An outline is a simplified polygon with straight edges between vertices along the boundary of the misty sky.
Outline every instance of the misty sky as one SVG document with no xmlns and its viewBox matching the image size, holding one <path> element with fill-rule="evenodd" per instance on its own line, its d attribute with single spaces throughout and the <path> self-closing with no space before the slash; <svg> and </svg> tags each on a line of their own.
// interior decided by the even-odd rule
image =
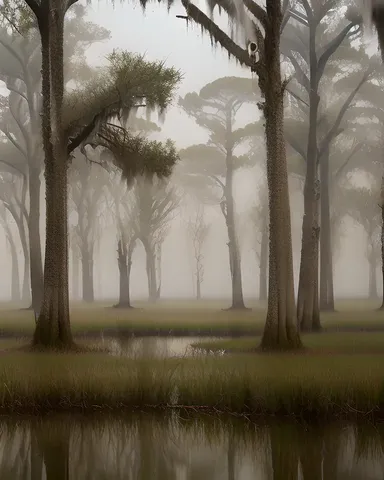
<svg viewBox="0 0 384 480">
<path fill-rule="evenodd" d="M 133 52 L 144 53 L 148 59 L 165 60 L 167 65 L 180 69 L 184 76 L 173 106 L 168 112 L 159 138 L 172 138 L 180 149 L 196 143 L 205 143 L 208 138 L 207 133 L 195 124 L 177 105 L 177 96 L 200 88 L 219 77 L 236 75 L 251 78 L 251 72 L 237 65 L 219 47 L 213 50 L 208 36 L 201 36 L 200 27 L 189 24 L 188 29 L 185 21 L 176 18 L 176 14 L 185 14 L 184 8 L 178 3 L 167 13 L 166 5 L 149 4 L 144 15 L 138 2 L 116 3 L 114 8 L 111 3 L 100 0 L 87 7 L 87 19 L 102 26 L 111 31 L 111 39 L 91 47 L 87 53 L 90 63 L 97 65 L 105 63 L 105 56 L 115 48 L 125 49 Z M 336 295 L 366 295 L 368 282 L 368 268 L 366 263 L 364 235 L 360 228 L 347 221 L 346 232 L 349 236 L 348 241 L 343 241 L 341 251 L 336 255 L 335 270 Z M 192 294 L 192 276 L 190 252 L 187 244 L 183 217 L 179 214 L 173 222 L 172 232 L 164 246 L 162 292 L 167 296 L 188 296 Z M 216 295 L 230 294 L 230 284 L 226 230 L 221 212 L 217 208 L 211 210 L 209 215 L 214 225 L 205 250 L 205 281 L 203 285 L 203 294 Z M 102 242 L 100 262 L 96 259 L 95 292 L 108 297 L 116 296 L 118 291 L 118 276 L 116 256 L 116 232 L 111 227 Z M 235 192 L 239 211 L 245 211 L 245 207 L 256 200 L 258 186 L 263 180 L 259 169 L 253 169 L 237 174 Z M 254 295 L 258 287 L 258 270 L 255 255 L 248 240 L 243 256 L 243 282 L 245 295 Z M 143 252 L 140 247 L 135 255 L 132 273 L 132 295 L 145 295 L 147 291 Z M 294 236 L 294 260 L 296 274 L 299 266 L 300 231 L 302 216 L 302 194 L 295 194 L 292 201 Z M 10 279 L 9 274 L 0 276 L 0 297 L 9 297 Z M 243 121 L 255 121 L 258 116 L 258 110 L 246 110 Z M 3 255 L 0 259 L 0 271 L 10 272 L 10 261 Z M 0 249 L 5 252 L 5 241 L 3 231 L 0 235 Z M 246 226 L 246 235 L 251 238 L 253 225 L 248 222 Z M 223 18 L 219 23 L 225 27 L 228 20 Z M 197 3 L 201 8 L 205 3 L 201 0 Z"/>
</svg>

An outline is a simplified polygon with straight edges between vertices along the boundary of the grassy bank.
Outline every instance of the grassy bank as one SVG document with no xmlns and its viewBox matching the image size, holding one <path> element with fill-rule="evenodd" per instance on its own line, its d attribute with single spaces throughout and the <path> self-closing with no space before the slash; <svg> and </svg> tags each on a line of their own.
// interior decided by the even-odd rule
<svg viewBox="0 0 384 480">
<path fill-rule="evenodd" d="M 13 352 L 0 355 L 0 413 L 41 413 L 47 411 L 75 411 L 116 410 L 125 408 L 176 407 L 255 414 L 297 415 L 321 417 L 336 416 L 374 415 L 384 418 L 384 363 L 381 357 L 370 355 L 349 356 L 311 355 L 249 355 L 156 360 L 132 360 L 97 354 L 54 354 Z"/>
<path fill-rule="evenodd" d="M 324 332 L 320 334 L 302 334 L 302 340 L 308 354 L 346 354 L 350 355 L 357 354 L 384 354 L 384 332 Z M 260 343 L 260 337 L 241 337 L 233 339 L 224 339 L 196 342 L 192 344 L 193 348 L 213 352 L 220 351 L 224 351 L 228 353 L 250 353 L 255 351 Z"/>
<path fill-rule="evenodd" d="M 119 309 L 111 308 L 111 304 L 96 303 L 91 305 L 73 304 L 71 308 L 72 329 L 75 334 L 81 334 L 90 336 L 97 335 L 102 331 L 106 334 L 122 334 L 142 336 L 149 335 L 200 336 L 257 336 L 262 333 L 265 320 L 265 309 L 264 305 L 248 303 L 253 307 L 253 311 L 235 311 L 223 310 L 229 305 L 224 301 L 208 301 L 198 302 L 177 301 L 173 302 L 161 302 L 155 306 L 137 302 L 134 309 Z M 322 314 L 322 325 L 326 331 L 384 331 L 384 313 L 376 310 L 377 305 L 367 302 L 344 301 L 337 305 L 339 313 Z M 14 307 L 3 303 L 0 307 L 0 336 L 10 336 L 31 335 L 35 325 L 33 312 Z"/>
</svg>

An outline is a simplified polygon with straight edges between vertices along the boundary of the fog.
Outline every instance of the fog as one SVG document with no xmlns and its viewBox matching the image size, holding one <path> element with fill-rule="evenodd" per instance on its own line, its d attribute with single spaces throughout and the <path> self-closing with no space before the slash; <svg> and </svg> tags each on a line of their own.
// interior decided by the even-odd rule
<svg viewBox="0 0 384 480">
<path fill-rule="evenodd" d="M 163 5 L 150 4 L 144 13 L 138 5 L 116 3 L 113 7 L 103 1 L 86 6 L 86 20 L 101 26 L 110 32 L 110 38 L 86 46 L 84 54 L 91 67 L 106 66 L 106 56 L 116 48 L 145 54 L 147 60 L 163 60 L 166 64 L 180 70 L 183 76 L 173 100 L 162 121 L 154 113 L 150 119 L 160 127 L 161 131 L 148 134 L 148 138 L 165 141 L 169 137 L 180 150 L 196 144 L 207 144 L 209 140 L 208 130 L 200 126 L 178 105 L 178 98 L 190 92 L 199 92 L 206 84 L 222 77 L 234 76 L 255 80 L 255 95 L 259 95 L 256 76 L 233 61 L 219 47 L 212 49 L 209 39 L 202 34 L 199 28 L 175 17 L 185 9 L 178 2 L 167 12 Z M 256 252 L 259 248 L 258 227 L 251 219 L 251 210 L 259 201 L 259 194 L 265 181 L 265 152 L 262 146 L 263 134 L 258 132 L 256 155 L 252 138 L 244 141 L 235 153 L 254 157 L 254 166 L 244 166 L 236 171 L 234 177 L 234 193 L 237 233 L 241 258 L 243 293 L 246 298 L 257 298 L 259 289 L 259 262 Z M 189 217 L 199 203 L 188 194 L 178 176 L 178 165 L 168 182 L 177 190 L 178 204 L 169 216 L 161 252 L 161 297 L 196 297 L 193 249 L 187 227 Z M 335 295 L 339 297 L 366 297 L 369 289 L 369 264 L 367 260 L 367 231 L 350 214 L 342 212 L 335 234 L 338 238 L 333 249 Z M 117 226 L 112 197 L 105 188 L 98 205 L 97 233 L 88 241 L 94 245 L 94 295 L 96 299 L 118 298 L 119 276 L 117 257 Z M 205 221 L 210 228 L 201 251 L 204 275 L 201 287 L 203 297 L 229 297 L 231 292 L 227 229 L 219 204 L 220 200 L 204 206 Z M 380 156 L 381 140 L 377 139 L 371 148 L 373 157 L 365 147 L 357 152 L 346 178 L 349 189 L 364 185 L 378 197 L 368 205 L 365 216 L 369 217 L 376 214 L 379 197 L 377 188 L 364 172 Z M 290 182 L 295 277 L 296 285 L 300 261 L 301 228 L 303 213 L 303 182 L 291 175 Z M 131 291 L 132 299 L 146 297 L 148 293 L 145 250 L 142 244 L 138 242 L 132 256 Z M 0 272 L 0 299 L 11 300 L 12 261 L 5 228 L 0 233 Z M 22 246 L 15 221 L 8 212 L 4 220 L 10 229 L 17 250 L 20 288 L 25 267 Z M 236 129 L 261 119 L 257 105 L 245 102 L 236 116 Z M 77 274 L 70 256 L 69 274 L 71 295 L 78 289 L 76 296 L 81 297 L 81 268 Z M 364 117 L 359 124 L 354 124 L 349 133 L 358 140 L 367 136 Z M 342 49 L 364 49 L 363 43 L 368 39 L 359 37 L 344 41 Z M 90 182 L 89 191 L 97 189 L 92 180 L 103 168 L 91 162 L 88 166 Z M 43 251 L 45 222 L 44 192 L 42 190 L 40 223 Z M 379 295 L 382 287 L 379 274 L 380 256 L 376 259 L 377 291 Z M 77 223 L 77 214 L 69 213 L 70 235 Z M 337 191 L 331 198 L 332 208 L 336 208 L 340 201 Z M 295 162 L 295 155 L 288 146 L 288 165 Z M 364 96 L 357 93 L 354 106 L 364 104 Z M 377 79 L 372 81 L 374 85 L 382 85 L 381 72 L 377 67 Z M 224 16 L 219 18 L 219 25 L 227 29 L 227 20 Z M 285 60 L 282 68 L 288 74 L 293 70 Z M 345 65 L 347 79 L 349 70 L 354 74 L 354 66 Z M 375 56 L 377 49 L 369 45 L 369 54 Z M 6 97 L 10 92 L 3 83 L 2 94 Z M 7 208 L 8 196 L 4 193 L 3 203 Z M 139 110 L 137 115 L 144 119 L 146 115 Z M 11 141 L 3 134 L 4 143 Z M 329 94 L 323 86 L 324 98 Z M 204 9 L 204 1 L 197 4 Z M 346 85 L 346 93 L 353 87 Z M 287 99 L 288 111 L 291 99 Z M 78 151 L 76 158 L 83 155 Z M 292 117 L 292 111 L 286 115 Z"/>
</svg>

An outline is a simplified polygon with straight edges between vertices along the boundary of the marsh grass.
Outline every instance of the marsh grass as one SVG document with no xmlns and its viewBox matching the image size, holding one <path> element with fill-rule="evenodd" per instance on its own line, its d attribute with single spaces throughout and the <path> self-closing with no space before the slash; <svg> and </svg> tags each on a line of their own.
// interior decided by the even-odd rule
<svg viewBox="0 0 384 480">
<path fill-rule="evenodd" d="M 331 355 L 346 354 L 352 355 L 359 354 L 384 354 L 384 332 L 335 332 L 329 333 L 325 332 L 320 334 L 303 334 L 302 339 L 305 350 L 299 354 L 333 354 Z M 219 351 L 224 351 L 228 353 L 248 353 L 257 351 L 260 341 L 260 337 L 240 337 L 240 338 L 212 340 L 192 343 L 192 346 L 195 350 L 210 351 L 214 352 Z"/>
<path fill-rule="evenodd" d="M 169 359 L 160 360 L 128 359 L 96 354 L 80 354 L 26 353 L 14 352 L 0 356 L 0 412 L 39 413 L 50 411 L 75 411 L 88 412 L 103 410 L 177 408 L 194 411 L 230 412 L 240 415 L 272 414 L 277 415 L 320 417 L 335 416 L 384 416 L 384 363 L 375 355 L 346 356 L 341 354 L 336 359 L 327 355 L 300 356 L 296 355 L 246 355 L 226 357 Z"/>
<path fill-rule="evenodd" d="M 71 321 L 73 333 L 77 335 L 99 335 L 103 330 L 106 334 L 122 333 L 138 335 L 172 335 L 176 336 L 195 335 L 207 336 L 212 335 L 222 336 L 261 335 L 265 321 L 265 305 L 247 302 L 254 309 L 243 311 L 224 310 L 229 305 L 224 301 L 207 301 L 195 302 L 182 300 L 170 302 L 161 302 L 155 305 L 151 305 L 144 303 L 138 303 L 134 309 L 116 309 L 111 307 L 112 303 L 97 303 L 90 305 L 75 303 L 71 305 Z M 343 301 L 338 304 L 338 312 L 322 314 L 322 324 L 325 331 L 380 331 L 384 331 L 384 312 L 377 310 L 378 305 L 371 302 L 357 301 Z M 10 304 L 0 304 L 0 334 L 17 336 L 24 335 L 31 336 L 35 325 L 33 311 L 23 310 Z"/>
</svg>

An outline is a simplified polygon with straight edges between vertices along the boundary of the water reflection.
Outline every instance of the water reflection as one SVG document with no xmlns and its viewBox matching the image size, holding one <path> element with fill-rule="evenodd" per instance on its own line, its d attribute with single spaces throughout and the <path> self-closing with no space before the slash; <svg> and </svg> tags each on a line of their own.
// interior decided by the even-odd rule
<svg viewBox="0 0 384 480">
<path fill-rule="evenodd" d="M 150 358 L 180 357 L 198 355 L 202 355 L 203 351 L 197 351 L 191 347 L 192 343 L 204 341 L 211 341 L 212 337 L 143 337 L 139 338 L 131 337 L 102 337 L 100 341 L 101 346 L 105 347 L 112 355 L 126 356 L 133 358 L 143 357 Z M 220 355 L 220 352 L 215 353 Z"/>
<path fill-rule="evenodd" d="M 0 479 L 41 480 L 64 480 L 75 479 L 94 480 L 119 479 L 146 480 L 252 480 L 382 480 L 384 473 L 384 429 L 382 425 L 347 425 L 341 424 L 313 427 L 290 423 L 256 426 L 248 422 L 231 422 L 215 418 L 183 418 L 177 415 L 157 416 L 143 414 L 122 418 L 104 418 L 57 417 L 41 419 L 3 420 L 1 424 L 0 465 Z"/>
</svg>

